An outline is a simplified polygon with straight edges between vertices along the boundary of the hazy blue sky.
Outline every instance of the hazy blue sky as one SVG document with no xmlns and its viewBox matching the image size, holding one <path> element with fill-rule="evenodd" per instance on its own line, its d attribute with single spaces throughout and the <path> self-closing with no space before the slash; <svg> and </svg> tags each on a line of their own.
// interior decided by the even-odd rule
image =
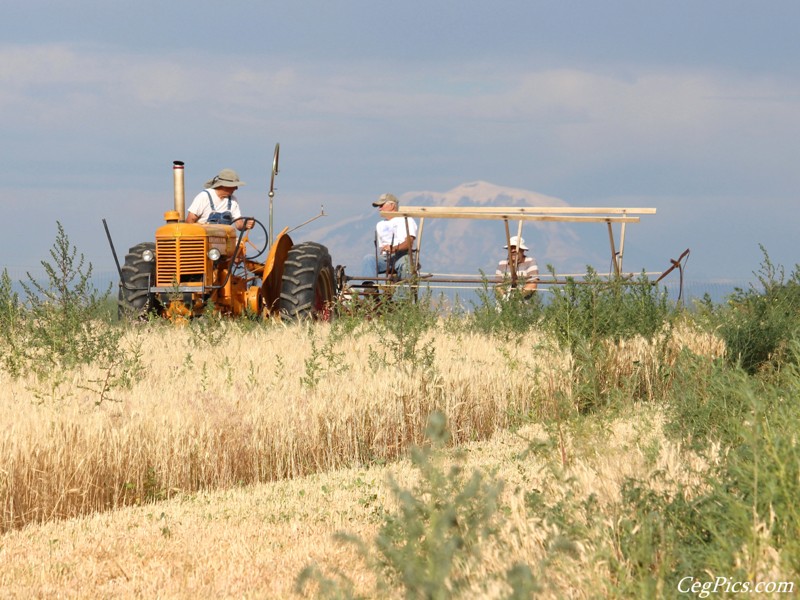
<svg viewBox="0 0 800 600">
<path fill-rule="evenodd" d="M 113 266 L 100 220 L 106 216 L 120 249 L 149 238 L 172 202 L 172 160 L 186 161 L 187 195 L 223 167 L 233 167 L 248 184 L 239 195 L 247 213 L 265 215 L 268 174 L 275 142 L 282 150 L 276 223 L 296 224 L 313 215 L 322 203 L 333 220 L 368 211 L 371 199 L 384 191 L 446 190 L 476 179 L 558 197 L 573 205 L 656 206 L 659 212 L 645 231 L 649 242 L 671 256 L 691 246 L 690 275 L 747 279 L 760 262 L 759 242 L 788 270 L 798 261 L 800 105 L 800 2 L 716 0 L 497 1 L 228 1 L 6 0 L 0 22 L 0 176 L 4 182 L 3 207 L 9 225 L 0 240 L 4 266 L 35 266 L 51 246 L 59 219 L 74 242 L 100 270 Z"/>
</svg>

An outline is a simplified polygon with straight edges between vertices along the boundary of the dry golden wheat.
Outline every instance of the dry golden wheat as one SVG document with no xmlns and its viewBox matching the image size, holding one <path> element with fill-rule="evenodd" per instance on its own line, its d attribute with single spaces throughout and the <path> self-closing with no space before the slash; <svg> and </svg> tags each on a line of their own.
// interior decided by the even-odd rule
<svg viewBox="0 0 800 600">
<path fill-rule="evenodd" d="M 541 421 L 555 416 L 558 397 L 571 393 L 571 359 L 540 335 L 532 334 L 521 344 L 476 335 L 453 335 L 436 328 L 428 334 L 435 350 L 435 369 L 411 371 L 374 358 L 387 358 L 384 341 L 372 334 L 338 342 L 327 359 L 313 352 L 327 342 L 327 325 L 308 328 L 267 327 L 244 333 L 233 327 L 215 346 L 207 344 L 188 328 L 134 330 L 127 334 L 142 344 L 146 365 L 143 377 L 129 390 L 113 390 L 114 400 L 96 406 L 97 394 L 85 389 L 86 382 L 103 377 L 99 368 L 67 373 L 43 401 L 41 385 L 32 379 L 11 381 L 0 374 L 0 450 L 3 462 L 0 472 L 1 531 L 29 523 L 74 516 L 159 499 L 178 493 L 290 478 L 346 467 L 393 460 L 421 441 L 428 413 L 438 409 L 447 416 L 454 443 L 484 439 L 509 426 L 520 414 Z M 665 353 L 658 342 L 636 341 L 620 345 L 601 368 L 616 382 L 629 373 L 632 364 L 645 365 L 645 383 L 650 381 Z M 302 383 L 309 363 L 320 380 L 314 387 Z M 703 336 L 685 333 L 672 338 L 687 346 Z"/>
<path fill-rule="evenodd" d="M 329 573 L 338 568 L 347 574 L 361 593 L 374 598 L 374 573 L 358 559 L 352 548 L 334 541 L 333 534 L 342 530 L 370 540 L 380 525 L 375 509 L 395 506 L 386 483 L 386 466 L 334 470 L 301 478 L 226 490 L 180 494 L 171 500 L 63 521 L 54 521 L 4 533 L 0 553 L 0 589 L 10 597 L 221 598 L 285 598 L 291 596 L 295 578 L 306 565 L 316 563 Z M 583 497 L 594 492 L 604 508 L 616 500 L 621 482 L 629 475 L 645 476 L 662 465 L 648 466 L 638 445 L 642 440 L 638 423 L 655 421 L 653 408 L 639 407 L 626 419 L 615 422 L 602 441 L 602 452 L 593 444 L 582 446 L 558 478 L 552 474 L 560 470 L 558 456 L 524 454 L 531 441 L 547 437 L 541 426 L 529 425 L 515 433 L 499 432 L 490 440 L 467 443 L 467 469 L 493 470 L 506 483 L 502 501 L 506 508 L 499 539 L 483 548 L 482 561 L 462 573 L 470 583 L 472 592 L 465 597 L 496 598 L 510 591 L 498 578 L 517 561 L 531 565 L 539 574 L 543 598 L 582 598 L 603 596 L 610 581 L 608 564 L 596 560 L 591 541 L 579 542 L 567 553 L 554 555 L 551 544 L 562 533 L 554 522 L 532 517 L 524 493 L 538 488 L 549 503 L 555 503 L 573 493 Z M 588 539 L 612 547 L 613 512 L 605 520 L 585 523 Z M 411 485 L 418 473 L 403 459 L 388 467 L 402 485 Z M 647 433 L 672 451 L 656 426 Z"/>
<path fill-rule="evenodd" d="M 402 597 L 402 591 L 375 593 L 375 572 L 362 562 L 352 547 L 336 542 L 332 534 L 342 530 L 370 541 L 380 527 L 380 512 L 397 507 L 387 483 L 387 470 L 404 486 L 412 485 L 419 473 L 402 457 L 409 445 L 421 440 L 426 415 L 434 408 L 446 412 L 455 442 L 467 449 L 467 469 L 478 468 L 505 481 L 500 535 L 483 546 L 481 563 L 458 567 L 469 586 L 468 598 L 499 598 L 511 591 L 502 576 L 515 562 L 530 565 L 541 588 L 537 598 L 600 598 L 617 593 L 611 560 L 624 560 L 613 534 L 618 527 L 622 483 L 632 476 L 644 480 L 657 471 L 670 474 L 666 479 L 691 490 L 707 464 L 664 438 L 658 403 L 632 402 L 622 417 L 589 432 L 547 427 L 566 397 L 569 406 L 574 360 L 536 334 L 519 343 L 434 331 L 435 369 L 409 371 L 373 360 L 387 357 L 381 340 L 367 335 L 332 347 L 335 365 L 313 353 L 327 342 L 325 325 L 309 329 L 275 327 L 244 334 L 232 330 L 219 345 L 207 346 L 187 329 L 129 333 L 141 337 L 148 363 L 144 378 L 129 392 L 115 391 L 115 401 L 95 406 L 96 395 L 80 386 L 99 375 L 97 369 L 69 374 L 52 390 L 42 390 L 37 382 L 0 380 L 0 488 L 5 532 L 0 539 L 0 588 L 4 597 L 123 598 L 282 598 L 292 596 L 295 579 L 308 564 L 318 564 L 328 575 L 340 569 L 364 597 Z M 724 350 L 715 338 L 682 327 L 667 338 L 621 342 L 600 353 L 605 386 L 620 385 L 633 375 L 648 392 L 641 399 L 654 398 L 658 367 L 675 360 L 682 347 L 714 358 Z M 573 501 L 570 527 L 580 527 L 583 535 L 573 536 L 544 510 L 531 511 L 529 495 L 534 490 L 547 507 Z M 783 577 L 774 551 L 765 543 L 757 562 L 775 581 Z M 312 362 L 320 379 L 314 387 L 300 382 Z M 516 414 L 538 421 L 510 432 Z M 593 516 L 579 506 L 589 497 L 598 504 Z M 753 565 L 745 547 L 739 560 Z"/>
</svg>

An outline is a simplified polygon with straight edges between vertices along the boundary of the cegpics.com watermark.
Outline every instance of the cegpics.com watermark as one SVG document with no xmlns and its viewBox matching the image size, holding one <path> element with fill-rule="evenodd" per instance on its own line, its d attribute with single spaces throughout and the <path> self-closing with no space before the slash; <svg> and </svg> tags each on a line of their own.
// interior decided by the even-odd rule
<svg viewBox="0 0 800 600">
<path fill-rule="evenodd" d="M 693 594 L 701 598 L 706 598 L 711 595 L 723 593 L 728 594 L 794 594 L 795 586 L 793 582 L 766 582 L 738 581 L 728 577 L 718 577 L 712 580 L 700 580 L 690 575 L 681 579 L 678 584 L 678 591 L 683 594 Z"/>
</svg>

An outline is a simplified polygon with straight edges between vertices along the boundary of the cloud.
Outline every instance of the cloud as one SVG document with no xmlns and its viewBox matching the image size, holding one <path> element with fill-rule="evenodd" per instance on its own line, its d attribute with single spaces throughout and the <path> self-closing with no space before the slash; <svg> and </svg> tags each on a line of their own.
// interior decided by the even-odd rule
<svg viewBox="0 0 800 600">
<path fill-rule="evenodd" d="M 503 63 L 446 59 L 407 64 L 375 59 L 313 61 L 276 54 L 219 55 L 208 49 L 131 54 L 109 46 L 86 44 L 0 45 L 0 123 L 17 156 L 38 157 L 56 164 L 68 155 L 83 162 L 106 161 L 112 152 L 125 152 L 133 163 L 155 148 L 192 159 L 194 164 L 214 146 L 214 159 L 242 165 L 241 157 L 265 153 L 264 148 L 281 139 L 304 151 L 304 166 L 319 180 L 347 171 L 347 178 L 414 173 L 425 178 L 423 185 L 444 188 L 464 181 L 486 179 L 535 189 L 540 186 L 561 187 L 575 181 L 576 173 L 594 179 L 607 178 L 606 191 L 632 193 L 633 189 L 618 189 L 647 169 L 641 188 L 670 180 L 758 191 L 783 192 L 797 182 L 792 153 L 800 123 L 800 82 L 789 77 L 707 69 L 650 67 L 535 68 L 523 61 Z M 668 186 L 653 193 L 676 192 Z"/>
<path fill-rule="evenodd" d="M 154 56 L 125 53 L 103 47 L 67 45 L 15 46 L 0 46 L 0 79 L 3 109 L 35 106 L 36 113 L 90 119 L 94 115 L 86 109 L 115 105 L 134 112 L 155 107 L 165 111 L 228 112 L 232 121 L 249 114 L 264 118 L 268 114 L 301 121 L 310 118 L 423 120 L 443 120 L 456 126 L 467 123 L 514 124 L 525 130 L 544 129 L 552 141 L 566 149 L 593 152 L 613 142 L 640 147 L 659 147 L 702 143 L 719 136 L 734 123 L 752 135 L 768 127 L 772 132 L 787 119 L 796 126 L 800 89 L 797 81 L 697 70 L 646 70 L 616 74 L 570 69 L 492 69 L 481 63 L 433 62 L 422 69 L 369 60 L 346 65 L 304 63 L 276 57 L 268 61 L 256 56 L 238 56 L 233 69 L 231 58 L 181 52 Z M 767 113 L 762 109 L 767 102 L 772 110 Z"/>
</svg>

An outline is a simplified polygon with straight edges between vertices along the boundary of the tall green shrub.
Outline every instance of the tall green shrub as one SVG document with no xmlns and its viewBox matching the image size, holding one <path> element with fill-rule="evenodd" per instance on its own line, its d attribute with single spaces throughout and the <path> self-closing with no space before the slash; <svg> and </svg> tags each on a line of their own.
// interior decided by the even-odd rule
<svg viewBox="0 0 800 600">
<path fill-rule="evenodd" d="M 69 368 L 77 364 L 90 363 L 99 358 L 106 358 L 113 353 L 120 335 L 105 328 L 94 326 L 92 322 L 102 311 L 110 289 L 101 294 L 91 283 L 92 264 L 85 265 L 84 258 L 71 243 L 61 224 L 57 222 L 57 235 L 53 246 L 49 252 L 52 262 L 41 260 L 47 278 L 47 282 L 40 282 L 28 273 L 29 282 L 22 282 L 26 297 L 26 310 L 28 354 L 36 369 L 46 371 L 54 367 Z"/>
<path fill-rule="evenodd" d="M 761 246 L 764 257 L 760 269 L 755 274 L 759 283 L 746 289 L 737 288 L 728 300 L 727 305 L 714 312 L 716 318 L 711 321 L 717 325 L 719 334 L 726 342 L 728 359 L 739 364 L 750 374 L 770 363 L 776 365 L 780 362 L 788 341 L 800 331 L 800 265 L 797 265 L 787 280 L 783 267 L 773 265 L 765 249 Z"/>
<path fill-rule="evenodd" d="M 103 317 L 107 315 L 107 302 L 110 291 L 100 292 L 92 284 L 92 264 L 86 264 L 84 258 L 71 243 L 61 223 L 57 223 L 57 233 L 55 241 L 49 252 L 51 260 L 40 261 L 47 277 L 45 281 L 38 281 L 28 272 L 28 282 L 21 282 L 25 295 L 25 303 L 20 303 L 16 294 L 12 293 L 10 281 L 6 272 L 0 281 L 0 331 L 9 342 L 0 346 L 0 365 L 15 378 L 29 371 L 35 373 L 40 380 L 50 380 L 65 371 L 79 365 L 96 364 L 108 372 L 96 389 L 90 388 L 98 393 L 102 402 L 110 389 L 118 385 L 129 385 L 132 377 L 141 366 L 137 349 L 127 351 L 119 346 L 124 330 L 110 325 Z"/>
<path fill-rule="evenodd" d="M 672 313 L 665 290 L 659 290 L 643 272 L 634 282 L 615 277 L 605 281 L 589 266 L 585 277 L 581 282 L 569 277 L 564 286 L 553 286 L 550 302 L 545 305 L 542 323 L 545 328 L 553 333 L 562 345 L 573 347 L 576 341 L 580 339 L 596 342 L 601 339 L 625 339 L 640 335 L 649 339 L 663 328 Z"/>
<path fill-rule="evenodd" d="M 472 302 L 473 308 L 471 317 L 468 321 L 468 327 L 482 333 L 505 335 L 524 334 L 538 324 L 542 315 L 542 303 L 541 292 L 531 294 L 519 289 L 509 290 L 507 287 L 505 293 L 489 285 L 485 277 L 481 287 L 477 290 L 478 302 Z"/>
</svg>

